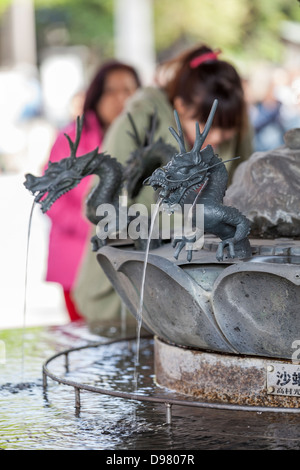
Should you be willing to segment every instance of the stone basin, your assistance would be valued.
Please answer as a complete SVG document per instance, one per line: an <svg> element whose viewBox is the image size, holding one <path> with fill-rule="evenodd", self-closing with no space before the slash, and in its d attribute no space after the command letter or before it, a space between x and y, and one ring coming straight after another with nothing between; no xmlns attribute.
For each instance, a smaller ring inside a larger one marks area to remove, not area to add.
<svg viewBox="0 0 300 470"><path fill-rule="evenodd" d="M185 347L221 353L284 359L290 360L294 351L293 342L300 337L300 241L285 238L273 240L251 239L253 257L245 260L227 259L219 263L214 256L219 240L214 237L206 237L203 249L196 253L191 263L187 262L183 252L177 261L173 256L174 249L168 243L157 249L150 252L147 266L143 313L143 325L162 340L180 347ZM145 253L134 250L132 245L116 246L111 245L101 248L97 254L97 259L120 296L133 315L137 314Z"/></svg>

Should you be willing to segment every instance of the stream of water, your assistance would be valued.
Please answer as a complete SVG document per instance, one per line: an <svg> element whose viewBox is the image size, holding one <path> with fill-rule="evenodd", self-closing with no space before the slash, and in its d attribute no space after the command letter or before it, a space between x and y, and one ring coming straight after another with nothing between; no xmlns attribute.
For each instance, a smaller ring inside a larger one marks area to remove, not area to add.
<svg viewBox="0 0 300 470"><path fill-rule="evenodd" d="M21 368L22 382L24 377L25 357L24 346L25 348L25 334L26 322L27 300L27 293L28 271L29 252L30 244L30 238L33 214L36 203L33 201L29 217L28 226L27 236L25 265L24 288L24 292L23 315L23 323L22 346L22 370Z"/></svg>
<svg viewBox="0 0 300 470"><path fill-rule="evenodd" d="M155 223L156 218L162 201L163 200L159 198L157 202L154 210L152 215L145 253L145 257L143 267L143 271L141 285L139 306L137 312L137 346L135 362L135 369L134 378L135 392L137 392L138 384L138 377L137 368L139 364L140 335L142 325L143 317L143 310L144 292L147 266L149 255L151 239Z"/></svg>

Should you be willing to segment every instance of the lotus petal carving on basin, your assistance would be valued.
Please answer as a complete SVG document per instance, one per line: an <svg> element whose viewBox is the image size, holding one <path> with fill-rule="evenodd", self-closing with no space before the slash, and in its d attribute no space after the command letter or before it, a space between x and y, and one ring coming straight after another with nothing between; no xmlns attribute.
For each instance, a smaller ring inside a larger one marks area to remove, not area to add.
<svg viewBox="0 0 300 470"><path fill-rule="evenodd" d="M204 249L198 252L191 263L187 263L183 254L175 261L172 246L168 244L150 252L147 266L144 298L143 325L161 339L179 346L211 351L245 355L290 359L293 351L292 344L300 334L300 241L287 240L251 240L253 256L247 260L225 259L222 263L216 260L217 239L212 238L205 241ZM138 309L140 288L144 259L144 253L126 247L106 246L97 252L98 261L115 288L132 314L136 315ZM289 257L273 253L289 253Z"/></svg>

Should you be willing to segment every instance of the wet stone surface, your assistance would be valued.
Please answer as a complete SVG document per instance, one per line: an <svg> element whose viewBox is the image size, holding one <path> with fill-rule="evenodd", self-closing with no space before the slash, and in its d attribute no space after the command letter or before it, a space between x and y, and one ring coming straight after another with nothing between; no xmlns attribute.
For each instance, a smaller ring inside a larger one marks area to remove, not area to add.
<svg viewBox="0 0 300 470"><path fill-rule="evenodd" d="M66 327L26 329L24 336L20 330L0 331L0 338L6 343L6 362L0 365L0 448L8 450L41 450L124 450L137 449L174 450L261 449L284 450L300 448L299 415L204 409L198 409L179 406L172 406L172 425L167 425L165 405L139 402L85 392L81 392L81 406L79 414L75 412L74 388L56 383L48 378L48 388L45 396L42 385L42 364L50 357L60 351L96 341L112 339L120 335L120 329L113 327L100 330L102 337L91 334L84 325L74 325ZM87 349L82 353L71 353L70 371L66 376L71 380L77 380L114 390L132 391L134 387L136 341L124 341L113 345ZM168 398L183 398L183 396L156 386L153 365L153 339L141 339L140 364L138 368L138 393L150 396L158 395ZM59 358L51 363L51 371L59 375L64 373L64 362ZM22 347L23 337L25 355L22 359ZM132 332L125 331L126 336L131 336Z"/></svg>

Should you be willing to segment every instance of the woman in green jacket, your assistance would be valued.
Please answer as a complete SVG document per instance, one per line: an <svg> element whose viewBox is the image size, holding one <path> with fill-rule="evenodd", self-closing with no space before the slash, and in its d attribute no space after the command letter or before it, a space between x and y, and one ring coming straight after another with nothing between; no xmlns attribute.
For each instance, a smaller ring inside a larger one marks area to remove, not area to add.
<svg viewBox="0 0 300 470"><path fill-rule="evenodd" d="M129 111L142 138L148 126L150 116L156 111L158 116L158 124L155 132L154 141L160 137L167 143L175 146L174 139L169 130L169 126L176 127L173 109L177 110L183 130L187 149L193 146L195 135L195 121L199 122L202 130L208 117L213 101L218 99L218 106L211 129L205 143L212 145L216 153L224 160L239 156L239 160L226 163L230 181L237 165L252 154L252 134L249 126L247 109L241 79L235 68L229 63L220 58L220 53L204 45L187 51L159 67L157 77L157 86L139 89L128 101L124 111L112 124L105 137L103 149L124 164L135 147L133 140L128 133L132 131L127 115ZM88 245L86 255L73 293L82 313L89 323L104 319L118 319L121 309L121 302L96 260L96 255ZM144 187L135 201L149 205L154 203L154 195L152 187Z"/></svg>

